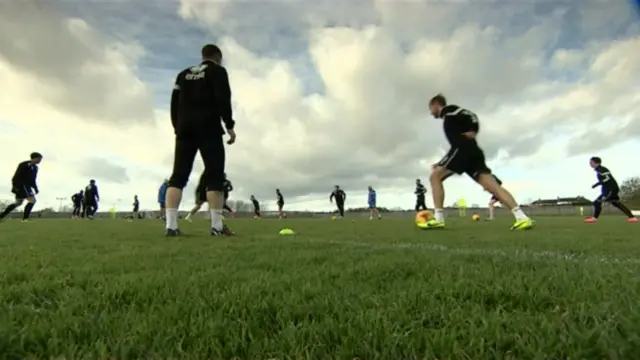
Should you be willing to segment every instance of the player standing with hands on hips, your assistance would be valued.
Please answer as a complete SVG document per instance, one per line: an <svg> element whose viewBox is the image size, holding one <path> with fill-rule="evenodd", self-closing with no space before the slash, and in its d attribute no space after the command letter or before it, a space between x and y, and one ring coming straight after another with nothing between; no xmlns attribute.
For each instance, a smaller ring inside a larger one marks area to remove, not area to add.
<svg viewBox="0 0 640 360"><path fill-rule="evenodd" d="M223 223L222 217L224 202L225 160L225 147L223 137L225 133L221 123L221 119L229 136L228 145L234 144L236 137L234 130L235 122L232 117L231 91L227 71L221 65L222 53L218 46L209 43L201 49L202 63L188 68L178 73L171 99L171 119L175 134L175 148L173 170L170 178L166 195L166 235L171 237L181 235L178 224L178 210L183 190L188 181L196 155L199 151L205 167L204 184L206 188L206 196L211 217L211 236L227 236L235 234Z"/></svg>

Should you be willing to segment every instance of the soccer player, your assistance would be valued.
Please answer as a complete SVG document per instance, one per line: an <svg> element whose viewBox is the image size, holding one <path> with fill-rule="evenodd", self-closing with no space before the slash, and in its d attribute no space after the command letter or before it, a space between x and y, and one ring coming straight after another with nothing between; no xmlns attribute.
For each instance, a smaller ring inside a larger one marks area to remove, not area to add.
<svg viewBox="0 0 640 360"><path fill-rule="evenodd" d="M84 195L84 203L86 215L87 219L93 220L94 217L98 209L98 205L100 200L99 192L95 180L91 179L89 185L85 186Z"/></svg>
<svg viewBox="0 0 640 360"><path fill-rule="evenodd" d="M283 212L283 208L285 203L284 198L280 190L281 189L276 189L277 200L278 212L278 218L281 219L285 218L286 216L287 215Z"/></svg>
<svg viewBox="0 0 640 360"><path fill-rule="evenodd" d="M23 214L23 222L27 222L29 219L36 201L35 195L39 193L39 190L37 184L38 164L40 164L43 158L41 154L37 152L30 153L30 160L24 161L19 164L12 178L12 192L15 196L15 201L6 207L0 215L0 220L4 219L7 216L14 210L23 204L26 199L27 203L24 209Z"/></svg>
<svg viewBox="0 0 640 360"><path fill-rule="evenodd" d="M139 207L140 203L137 195L134 195L133 209L132 214L133 219L139 219Z"/></svg>
<svg viewBox="0 0 640 360"><path fill-rule="evenodd" d="M346 193L338 186L340 185L335 185L334 190L330 195L330 202L333 203L334 198L339 214L340 218L344 218L344 207L346 199Z"/></svg>
<svg viewBox="0 0 640 360"><path fill-rule="evenodd" d="M82 213L83 205L82 207L84 197L84 193L82 189L77 193L72 195L71 199L73 204L72 220L73 219L79 219Z"/></svg>
<svg viewBox="0 0 640 360"><path fill-rule="evenodd" d="M183 190L188 181L196 154L200 152L205 168L205 183L211 218L211 236L226 236L233 235L232 231L223 224L222 216L224 203L223 192L225 165L225 149L223 137L225 130L222 126L221 119L229 136L228 145L234 144L237 135L234 130L235 122L232 117L231 91L227 71L221 66L222 52L216 45L208 44L201 49L202 63L183 70L177 76L171 99L171 119L175 134L175 144L173 169L166 195L166 236L179 236L181 233L178 226L178 210Z"/></svg>
<svg viewBox="0 0 640 360"><path fill-rule="evenodd" d="M601 194L594 202L594 207L593 216L584 221L590 223L595 223L601 214L603 202L608 202L623 212L628 218L628 222L638 222L638 220L626 206L621 203L619 195L619 185L607 167L602 166L602 160L598 157L592 157L590 160L590 165L596 172L598 182L593 185L592 188L601 187Z"/></svg>
<svg viewBox="0 0 640 360"><path fill-rule="evenodd" d="M489 212L489 217L485 220L489 221L493 220L495 216L495 204L499 202L498 198L494 195L492 195L488 204ZM493 175L493 176L498 184L498 185L502 186L502 182L497 176Z"/></svg>
<svg viewBox="0 0 640 360"><path fill-rule="evenodd" d="M479 124L477 116L472 112L455 105L448 105L444 95L438 94L429 101L430 113L436 118L443 119L444 132L451 148L440 162L433 165L430 180L435 210L435 217L424 225L428 229L445 227L444 206L444 200L445 196L443 184L444 180L454 174L466 173L482 186L490 193L496 196L500 203L511 209L515 219L512 230L518 230L531 229L534 225L534 221L529 218L518 205L509 191L502 187L491 173L485 162L484 154L475 139L479 131Z"/></svg>
<svg viewBox="0 0 640 360"><path fill-rule="evenodd" d="M416 196L416 200L415 211L418 212L424 210L428 209L427 208L425 200L425 196L427 191L426 187L422 184L420 179L416 179L416 188L414 192Z"/></svg>
<svg viewBox="0 0 640 360"><path fill-rule="evenodd" d="M224 197L224 201L223 210L225 210L232 214L231 215L235 217L235 213L232 208L228 206L227 201L229 197L231 191L233 191L233 186L231 182L227 177L226 172L224 175L223 191Z"/></svg>
<svg viewBox="0 0 640 360"><path fill-rule="evenodd" d="M258 219L261 218L260 209L260 205L256 198L255 198L253 194L252 196L251 194L250 199L254 207L254 218Z"/></svg>
<svg viewBox="0 0 640 360"><path fill-rule="evenodd" d="M160 210L160 219L165 219L166 211L166 205L165 201L169 180L165 179L159 188L158 193L158 202Z"/></svg>
<svg viewBox="0 0 640 360"><path fill-rule="evenodd" d="M368 186L368 206L370 214L370 220L373 220L374 214L377 215L377 219L382 219L381 215L378 209L377 210L376 201L377 200L376 191L371 187L373 186Z"/></svg>
<svg viewBox="0 0 640 360"><path fill-rule="evenodd" d="M204 203L207 202L206 179L205 171L203 172L200 178L196 188L195 195L195 205L186 216L185 220L192 222L192 216L199 211Z"/></svg>

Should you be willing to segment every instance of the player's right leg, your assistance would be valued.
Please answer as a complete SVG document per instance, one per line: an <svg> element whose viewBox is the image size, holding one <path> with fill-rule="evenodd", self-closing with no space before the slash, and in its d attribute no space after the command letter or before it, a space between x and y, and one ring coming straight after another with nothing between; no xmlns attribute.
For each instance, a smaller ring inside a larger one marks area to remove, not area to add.
<svg viewBox="0 0 640 360"><path fill-rule="evenodd" d="M194 137L177 136L175 142L174 161L172 173L169 182L166 194L166 202L165 215L166 219L165 226L167 236L178 236L181 234L178 223L178 209L181 201L182 191L186 185L193 167L193 163L199 147L199 142Z"/></svg>
<svg viewBox="0 0 640 360"><path fill-rule="evenodd" d="M433 165L429 180L431 187L432 198L434 205L434 218L425 223L422 227L426 229L439 228L445 228L444 202L445 198L444 181L455 174L460 174L464 171L465 159L459 149L450 149L444 157L437 163Z"/></svg>

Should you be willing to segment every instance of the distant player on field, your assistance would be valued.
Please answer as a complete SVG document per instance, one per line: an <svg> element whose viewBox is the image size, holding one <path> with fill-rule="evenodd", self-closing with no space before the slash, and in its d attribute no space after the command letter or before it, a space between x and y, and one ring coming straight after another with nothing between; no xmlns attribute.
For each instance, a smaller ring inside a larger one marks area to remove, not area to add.
<svg viewBox="0 0 640 360"><path fill-rule="evenodd" d="M89 184L85 187L84 194L84 205L86 214L86 218L92 220L97 212L100 199L98 188L96 184L96 181L92 179Z"/></svg>
<svg viewBox="0 0 640 360"><path fill-rule="evenodd" d="M79 219L81 215L83 210L82 206L84 197L84 192L85 191L81 190L77 193L72 195L71 200L73 204L72 220L73 219Z"/></svg>
<svg viewBox="0 0 640 360"><path fill-rule="evenodd" d="M284 198L280 190L281 189L276 189L277 202L278 210L278 218L281 219L285 218L287 216L286 215L283 210L284 205L285 203Z"/></svg>
<svg viewBox="0 0 640 360"><path fill-rule="evenodd" d="M592 157L590 160L590 165L596 172L598 182L593 185L592 188L601 187L601 194L594 202L594 207L593 216L584 221L590 223L595 223L601 214L603 202L608 202L623 212L628 218L628 222L638 222L638 220L626 206L621 203L619 195L619 185L607 167L602 166L602 160L598 157Z"/></svg>
<svg viewBox="0 0 640 360"><path fill-rule="evenodd" d="M378 219L382 219L381 215L377 207L377 198L376 191L371 187L373 186L368 186L368 206L370 214L370 220L373 220L374 216L374 214L376 215Z"/></svg>
<svg viewBox="0 0 640 360"><path fill-rule="evenodd" d="M12 190L11 190L15 197L15 201L6 207L0 215L0 220L4 219L7 216L14 210L23 204L26 199L27 203L24 209L23 214L23 222L28 221L36 201L35 195L39 193L39 190L37 185L38 165L42 161L43 157L39 152L30 153L30 160L24 161L19 164L12 178Z"/></svg>
<svg viewBox="0 0 640 360"><path fill-rule="evenodd" d="M231 190L232 192L233 190L233 186L231 182L225 173L224 176L223 190L224 200L223 210L225 210L232 214L231 215L235 217L235 213L228 204L227 202L229 198Z"/></svg>
<svg viewBox="0 0 640 360"><path fill-rule="evenodd" d="M258 201L254 196L255 195L251 195L250 198L251 201L254 207L254 218L258 219L261 218L260 209L260 205Z"/></svg>
<svg viewBox="0 0 640 360"><path fill-rule="evenodd" d="M132 211L132 215L133 219L139 219L139 211L140 203L137 195L134 195L134 200L132 205L133 207Z"/></svg>
<svg viewBox="0 0 640 360"><path fill-rule="evenodd" d="M492 195L488 204L489 212L489 217L485 220L489 221L493 220L495 216L495 204L499 202L498 198L494 195ZM502 186L502 182L497 176L493 175L493 176L498 184Z"/></svg>
<svg viewBox="0 0 640 360"><path fill-rule="evenodd" d="M186 216L185 220L192 222L192 216L200 210L203 204L207 202L206 177L205 172L203 172L200 178L195 191L195 205Z"/></svg>
<svg viewBox="0 0 640 360"><path fill-rule="evenodd" d="M516 220L512 226L511 230L518 230L531 229L535 223L526 215L518 205L511 194L498 183L485 162L484 154L475 139L479 131L479 124L477 116L472 112L455 105L449 105L443 95L438 94L430 100L429 107L432 115L443 120L444 132L451 147L442 160L432 166L430 180L435 210L435 218L425 223L425 229L445 228L444 205L444 190L443 183L445 179L455 174L465 173L475 180L487 191L496 196L500 203L511 209Z"/></svg>
<svg viewBox="0 0 640 360"><path fill-rule="evenodd" d="M333 202L335 198L335 203L337 207L340 218L344 218L345 208L346 197L346 193L341 189L339 185L335 185L334 190L331 194L330 197L330 202L334 203Z"/></svg>
<svg viewBox="0 0 640 360"><path fill-rule="evenodd" d="M414 193L416 196L416 200L415 211L417 212L428 209L427 208L425 198L427 191L426 187L422 184L420 179L416 179L416 187Z"/></svg>
<svg viewBox="0 0 640 360"><path fill-rule="evenodd" d="M165 179L159 188L158 193L158 199L157 199L160 210L160 219L165 219L166 213L166 207L165 203L166 199L166 194L168 187L169 182L168 179Z"/></svg>

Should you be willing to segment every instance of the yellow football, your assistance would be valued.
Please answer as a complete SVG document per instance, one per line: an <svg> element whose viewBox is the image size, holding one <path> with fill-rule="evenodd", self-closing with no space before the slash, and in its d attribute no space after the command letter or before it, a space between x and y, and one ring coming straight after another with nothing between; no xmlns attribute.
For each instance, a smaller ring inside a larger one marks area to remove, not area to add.
<svg viewBox="0 0 640 360"><path fill-rule="evenodd" d="M480 219L480 215L476 214L473 214L472 216L472 220L475 221L479 221Z"/></svg>

